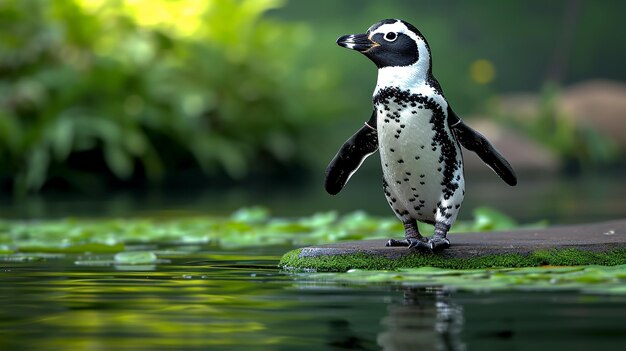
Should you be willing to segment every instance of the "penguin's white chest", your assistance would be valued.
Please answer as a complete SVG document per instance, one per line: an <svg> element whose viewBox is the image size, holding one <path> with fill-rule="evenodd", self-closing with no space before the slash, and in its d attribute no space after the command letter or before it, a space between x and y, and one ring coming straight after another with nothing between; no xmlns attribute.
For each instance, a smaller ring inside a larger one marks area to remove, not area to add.
<svg viewBox="0 0 626 351"><path fill-rule="evenodd" d="M442 109L431 100L417 99L402 99L391 98L376 103L379 149L382 164L385 194L390 205L401 220L414 219L430 223L437 221L453 224L463 199L464 187L462 156L458 144L447 127L446 116Z"/></svg>

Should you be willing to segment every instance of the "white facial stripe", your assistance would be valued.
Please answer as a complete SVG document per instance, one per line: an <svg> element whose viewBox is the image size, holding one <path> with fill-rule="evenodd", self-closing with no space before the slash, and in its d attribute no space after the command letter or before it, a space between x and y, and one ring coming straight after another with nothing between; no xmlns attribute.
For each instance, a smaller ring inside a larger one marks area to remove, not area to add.
<svg viewBox="0 0 626 351"><path fill-rule="evenodd" d="M400 20L396 22L391 24L385 24L379 27L374 31L370 33L370 40L373 35L378 33L385 34L388 32L402 33L410 37L415 41L419 43L422 40L418 36L407 28Z"/></svg>

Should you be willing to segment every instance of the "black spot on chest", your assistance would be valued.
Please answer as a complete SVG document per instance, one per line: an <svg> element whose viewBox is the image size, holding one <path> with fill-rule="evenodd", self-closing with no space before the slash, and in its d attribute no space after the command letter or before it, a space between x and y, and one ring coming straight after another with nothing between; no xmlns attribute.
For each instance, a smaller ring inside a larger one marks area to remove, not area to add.
<svg viewBox="0 0 626 351"><path fill-rule="evenodd" d="M414 94L409 91L393 87L382 88L374 97L373 102L375 106L385 106L386 111L389 105L394 104L397 106L409 106L427 109L432 112L430 120L428 122L434 133L434 137L431 143L431 151L435 153L438 149L441 154L439 160L441 167L437 170L443 174L443 179L441 183L443 195L445 199L449 199L459 187L457 178L455 182L454 172L461 167L461 163L457 161L457 142L447 130L447 114L445 109L431 97L420 94ZM395 138L398 138L401 130L396 130ZM398 160L399 164L405 161ZM419 160L419 155L414 158ZM421 149L426 147L422 144Z"/></svg>

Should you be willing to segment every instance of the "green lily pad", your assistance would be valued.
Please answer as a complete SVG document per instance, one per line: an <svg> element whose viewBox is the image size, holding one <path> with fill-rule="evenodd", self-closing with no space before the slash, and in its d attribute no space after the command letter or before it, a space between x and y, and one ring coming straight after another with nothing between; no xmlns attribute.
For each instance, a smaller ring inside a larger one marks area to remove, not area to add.
<svg viewBox="0 0 626 351"><path fill-rule="evenodd" d="M171 263L169 259L160 259L154 252L148 251L131 251L129 252L121 252L114 255L112 259L83 259L75 261L74 264L82 266L97 266L101 267L106 266L114 266L118 267L125 266L132 266L136 267L141 266L150 266L152 267L157 264Z"/></svg>
<svg viewBox="0 0 626 351"><path fill-rule="evenodd" d="M116 264L123 264L127 265L131 264L147 264L156 263L158 260L157 255L152 252L146 252L138 251L136 252L122 252L118 253L114 256L114 260Z"/></svg>
<svg viewBox="0 0 626 351"><path fill-rule="evenodd" d="M57 220L28 221L10 220L0 220L0 253L9 254L16 252L87 253L114 253L124 251L126 246L146 244L202 245L209 244L230 248L276 245L307 245L352 240L387 238L394 232L401 233L403 229L402 224L394 217L374 217L360 211L341 216L334 212L324 212L298 218L276 218L271 216L268 210L262 207L251 207L238 210L230 216L220 217L202 216L174 218L158 218L106 219L96 220L72 218ZM512 226L513 222L504 215L494 210L480 209L475 222L459 222L454 228L485 229L499 229ZM432 226L421 230L432 230Z"/></svg>
<svg viewBox="0 0 626 351"><path fill-rule="evenodd" d="M396 284L420 286L441 286L450 290L479 291L508 290L576 290L591 293L614 294L626 294L626 265L608 267L591 265L592 266L562 267L547 267L471 270L447 269L426 267L393 271L351 270L345 273L315 273L303 275L304 277L318 281L330 281L342 283L363 284Z"/></svg>

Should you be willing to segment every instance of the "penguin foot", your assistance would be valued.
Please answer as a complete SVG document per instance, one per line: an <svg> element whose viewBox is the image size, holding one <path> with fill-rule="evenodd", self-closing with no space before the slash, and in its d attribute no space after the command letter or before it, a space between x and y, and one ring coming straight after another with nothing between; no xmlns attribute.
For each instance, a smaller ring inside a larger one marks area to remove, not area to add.
<svg viewBox="0 0 626 351"><path fill-rule="evenodd" d="M428 243L433 251L435 252L437 251L441 251L450 247L451 246L450 241L446 238L431 238Z"/></svg>
<svg viewBox="0 0 626 351"><path fill-rule="evenodd" d="M395 247L400 246L407 247L410 249L414 248L420 250L429 251L433 250L430 242L423 239L421 240L417 238L407 238L402 240L392 239L388 240L385 246L388 247Z"/></svg>

